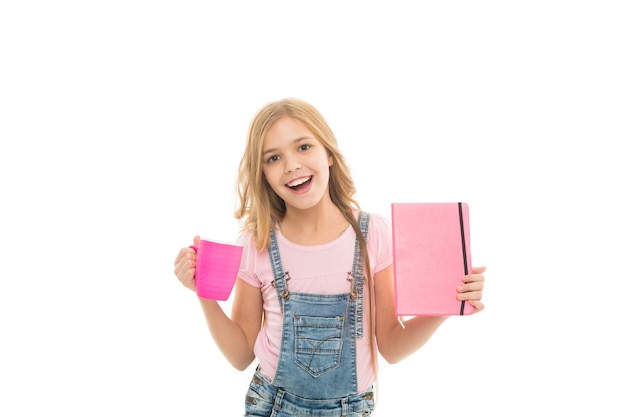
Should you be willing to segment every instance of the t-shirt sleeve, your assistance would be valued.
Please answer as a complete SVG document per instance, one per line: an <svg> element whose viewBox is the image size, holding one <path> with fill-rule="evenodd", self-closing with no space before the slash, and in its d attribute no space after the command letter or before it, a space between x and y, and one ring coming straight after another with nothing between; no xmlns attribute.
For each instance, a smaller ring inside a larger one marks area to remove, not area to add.
<svg viewBox="0 0 626 417"><path fill-rule="evenodd" d="M243 247L241 264L239 270L238 277L248 284L256 288L261 288L262 285L255 272L258 256L258 252L254 243L254 237L252 231L246 231L241 233L237 240L237 244L242 245Z"/></svg>
<svg viewBox="0 0 626 417"><path fill-rule="evenodd" d="M375 214L371 214L368 235L368 248L370 257L373 257L373 273L375 274L390 266L393 262L392 234L391 231L391 222L386 218L381 215Z"/></svg>

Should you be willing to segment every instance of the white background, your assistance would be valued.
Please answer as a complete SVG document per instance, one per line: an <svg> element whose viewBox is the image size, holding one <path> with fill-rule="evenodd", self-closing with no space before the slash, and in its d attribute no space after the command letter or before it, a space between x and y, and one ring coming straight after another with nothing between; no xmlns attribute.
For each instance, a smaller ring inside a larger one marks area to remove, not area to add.
<svg viewBox="0 0 626 417"><path fill-rule="evenodd" d="M625 416L623 375L626 370L624 333L625 257L624 193L626 121L626 16L618 1L455 1L433 2L302 1L216 2L118 1L4 1L0 7L0 386L0 416L131 416L240 416L252 370L234 371L215 348L194 295L179 284L172 271L177 249L190 243L194 234L232 242L239 231L234 217L236 172L249 122L257 109L269 101L293 95L311 102L325 115L338 138L357 184L359 201L366 210L389 216L391 201L468 201L474 265L488 265L484 313L450 319L422 350L398 365L381 365L378 415L480 416L569 415Z"/></svg>

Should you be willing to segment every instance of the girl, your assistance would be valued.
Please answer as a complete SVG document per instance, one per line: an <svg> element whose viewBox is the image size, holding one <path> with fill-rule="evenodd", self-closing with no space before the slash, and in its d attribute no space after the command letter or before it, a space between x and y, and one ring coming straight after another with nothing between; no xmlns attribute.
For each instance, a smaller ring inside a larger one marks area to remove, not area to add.
<svg viewBox="0 0 626 417"><path fill-rule="evenodd" d="M396 363L418 350L445 321L446 317L415 317L401 324L395 316L394 307L391 229L389 221L379 215L362 212L354 198L355 188L333 133L319 112L308 103L295 99L286 99L265 105L250 124L246 148L239 169L239 189L240 205L235 215L244 225L238 242L245 247L229 318L215 300L200 299L209 329L220 350L235 368L243 371L257 358L258 364L245 399L245 415L282 417L303 415L352 416L370 415L374 408L373 386L376 376L378 353L390 363ZM467 301L478 311L483 310L482 295L485 267L476 267L458 288L458 299ZM180 250L175 261L175 275L187 287L194 291L195 251L187 247Z"/></svg>

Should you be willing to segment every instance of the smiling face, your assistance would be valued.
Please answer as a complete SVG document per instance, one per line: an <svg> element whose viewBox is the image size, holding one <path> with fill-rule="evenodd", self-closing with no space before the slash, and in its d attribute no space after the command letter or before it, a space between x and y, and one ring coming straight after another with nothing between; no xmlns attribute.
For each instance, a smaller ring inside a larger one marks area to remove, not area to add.
<svg viewBox="0 0 626 417"><path fill-rule="evenodd" d="M276 121L267 132L263 145L262 153L263 163L263 174L268 183L277 195L284 200L287 209L291 208L303 210L317 206L322 201L326 199L330 201L328 188L329 176L329 168L333 163L324 146L300 120L287 116L283 116Z"/></svg>

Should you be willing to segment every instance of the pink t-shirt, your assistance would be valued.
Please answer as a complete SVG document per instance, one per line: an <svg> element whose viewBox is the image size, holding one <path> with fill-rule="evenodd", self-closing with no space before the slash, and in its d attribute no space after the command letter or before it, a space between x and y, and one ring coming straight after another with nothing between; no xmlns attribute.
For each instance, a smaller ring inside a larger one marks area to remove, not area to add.
<svg viewBox="0 0 626 417"><path fill-rule="evenodd" d="M306 246L295 244L289 241L277 229L276 234L284 272L288 271L291 279L288 283L289 291L294 292L321 294L338 294L350 292L350 282L346 280L352 268L356 233L350 226L338 239L322 245ZM257 252L252 232L246 231L239 238L238 243L244 246L242 262L239 277L248 284L261 290L265 312L265 321L255 343L254 352L259 362L261 374L271 382L274 377L279 356L282 330L282 316L276 290L270 283L274 279L267 249ZM390 222L380 215L370 214L370 219L367 245L372 273L375 274L391 265L393 260ZM365 307L364 312L364 336L357 340L357 376L359 393L363 392L373 383L374 377L371 365L369 314L369 308ZM367 283L364 287L364 299L369 300L369 293Z"/></svg>

